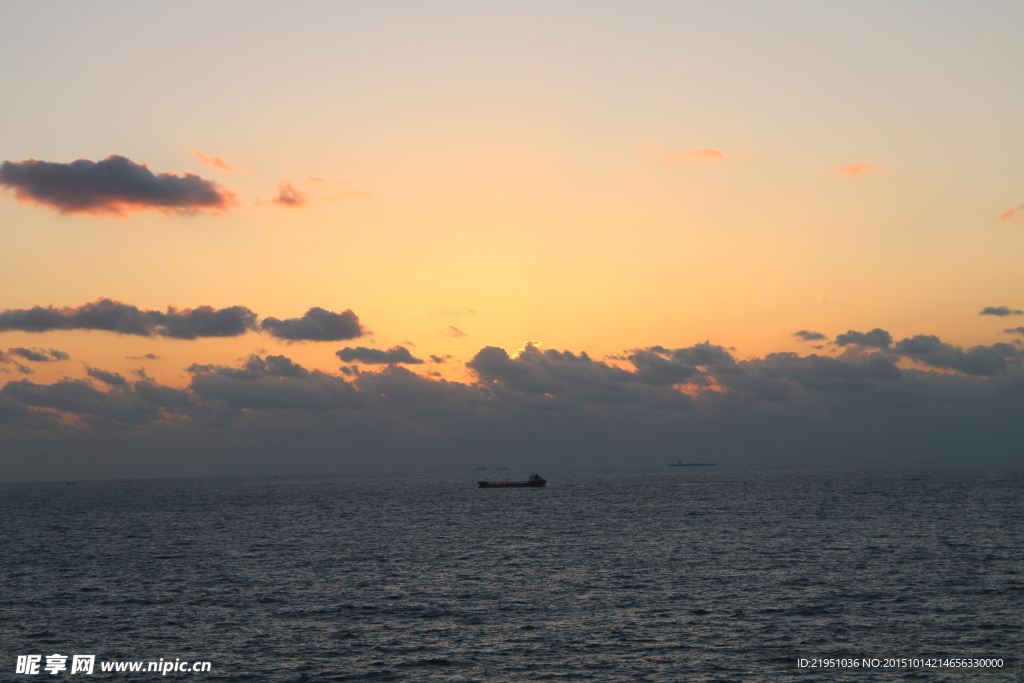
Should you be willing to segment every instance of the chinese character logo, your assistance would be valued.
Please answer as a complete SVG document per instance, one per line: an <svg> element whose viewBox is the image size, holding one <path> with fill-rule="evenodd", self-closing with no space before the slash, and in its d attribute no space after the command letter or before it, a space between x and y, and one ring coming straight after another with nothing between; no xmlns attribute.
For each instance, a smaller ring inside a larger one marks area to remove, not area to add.
<svg viewBox="0 0 1024 683"><path fill-rule="evenodd" d="M95 662L96 655L73 655L72 660L71 674L81 673L92 674Z"/></svg>

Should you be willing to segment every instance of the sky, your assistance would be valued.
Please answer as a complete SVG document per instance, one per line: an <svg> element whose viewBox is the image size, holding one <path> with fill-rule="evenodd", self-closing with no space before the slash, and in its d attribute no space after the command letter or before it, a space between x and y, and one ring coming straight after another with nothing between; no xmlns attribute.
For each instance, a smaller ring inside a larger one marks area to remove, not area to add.
<svg viewBox="0 0 1024 683"><path fill-rule="evenodd" d="M2 3L0 22L0 481L469 469L662 466L678 459L739 465L1020 459L1024 403L1024 50L1018 35L1024 12L1020 2L518 2Z"/></svg>

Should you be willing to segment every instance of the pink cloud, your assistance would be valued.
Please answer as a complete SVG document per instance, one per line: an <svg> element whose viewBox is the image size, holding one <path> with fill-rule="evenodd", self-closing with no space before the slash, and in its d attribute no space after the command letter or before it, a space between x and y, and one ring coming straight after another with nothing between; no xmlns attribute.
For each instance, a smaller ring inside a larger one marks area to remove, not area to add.
<svg viewBox="0 0 1024 683"><path fill-rule="evenodd" d="M1013 222L1024 223L1024 203L1014 208L1009 209L999 216L997 220L1007 222Z"/></svg>
<svg viewBox="0 0 1024 683"><path fill-rule="evenodd" d="M882 166L861 161L858 161L853 163L842 166L839 170L840 174L846 176L868 175L881 173L887 170Z"/></svg>
<svg viewBox="0 0 1024 683"><path fill-rule="evenodd" d="M673 164L678 163L687 163L693 161L703 162L724 160L727 156L719 150L708 148L685 150L670 154L666 154L663 158L665 163Z"/></svg>
<svg viewBox="0 0 1024 683"><path fill-rule="evenodd" d="M209 167L220 171L229 172L250 173L251 169L231 165L219 157L207 155L195 149L189 150L195 155L200 162Z"/></svg>
<svg viewBox="0 0 1024 683"><path fill-rule="evenodd" d="M302 192L294 188L289 181L282 181L277 184L278 190L278 196L271 200L275 203L285 206L295 208L302 206L306 203L306 195Z"/></svg>

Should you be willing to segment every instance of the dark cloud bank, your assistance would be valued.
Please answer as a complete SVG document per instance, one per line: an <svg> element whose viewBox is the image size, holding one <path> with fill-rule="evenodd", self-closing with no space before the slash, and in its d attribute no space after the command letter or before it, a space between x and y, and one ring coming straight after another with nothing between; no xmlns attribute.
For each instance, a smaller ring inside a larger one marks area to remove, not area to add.
<svg viewBox="0 0 1024 683"><path fill-rule="evenodd" d="M49 385L13 380L0 389L0 435L6 457L3 479L84 478L270 474L381 470L468 468L483 464L544 469L620 466L661 466L677 459L735 464L835 463L1020 459L1024 425L1024 351L1006 343L962 349L923 334L893 343L886 332L845 334L849 345L840 357L778 353L754 360L737 360L726 348L707 343L676 349L657 346L630 351L617 366L569 351L543 350L529 343L517 358L496 347L481 348L467 365L476 379L467 383L428 379L394 363L374 372L339 374L308 370L283 355L253 356L239 366L192 365L188 387L175 389L144 379L132 383L113 373L89 369L94 382L68 379Z"/></svg>
<svg viewBox="0 0 1024 683"><path fill-rule="evenodd" d="M36 307L29 309L9 309L0 313L0 332L14 330L39 333L55 330L99 330L138 336L159 336L180 339L194 339L202 337L234 337L259 329L275 337L290 341L335 341L355 338L367 333L352 310L336 313L317 307L311 308L300 318L285 319L267 318L257 325L257 314L242 305L219 309L204 305L190 310L169 307L166 312L142 309L128 304L104 298L78 307Z"/></svg>
<svg viewBox="0 0 1024 683"><path fill-rule="evenodd" d="M45 332L55 330L101 330L136 336L160 336L183 339L236 336L255 328L256 314L241 305L218 310L208 306L180 310L170 306L166 312L140 309L134 306L104 298L78 307L36 307L29 309L8 309L0 314L0 331L17 330L31 332Z"/></svg>
<svg viewBox="0 0 1024 683"><path fill-rule="evenodd" d="M31 159L19 162L6 161L0 164L0 185L12 190L18 200L35 202L63 213L98 213L117 214L146 209L186 213L202 210L223 210L235 202L234 195L213 182L194 174L154 173L146 166L119 155L112 155L98 162L82 159L67 163L48 162Z"/></svg>

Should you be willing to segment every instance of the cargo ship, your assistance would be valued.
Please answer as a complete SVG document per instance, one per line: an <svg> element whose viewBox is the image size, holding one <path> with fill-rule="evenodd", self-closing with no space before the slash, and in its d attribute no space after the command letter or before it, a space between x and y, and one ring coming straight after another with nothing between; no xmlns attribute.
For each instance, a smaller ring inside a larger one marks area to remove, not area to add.
<svg viewBox="0 0 1024 683"><path fill-rule="evenodd" d="M716 466L718 463L684 463L680 460L676 463L671 463L667 466L672 467L695 467L712 466Z"/></svg>
<svg viewBox="0 0 1024 683"><path fill-rule="evenodd" d="M514 482L508 481L498 482L478 481L478 486L481 488L506 487L542 487L546 484L546 480L542 478L539 474L534 473L525 481L520 481Z"/></svg>

